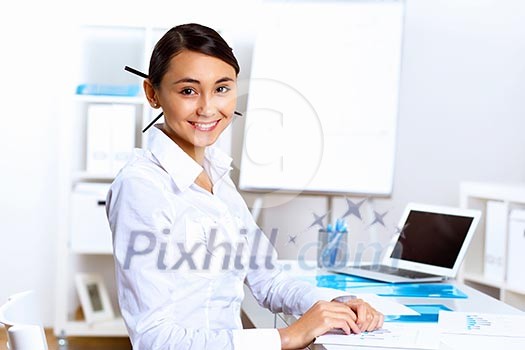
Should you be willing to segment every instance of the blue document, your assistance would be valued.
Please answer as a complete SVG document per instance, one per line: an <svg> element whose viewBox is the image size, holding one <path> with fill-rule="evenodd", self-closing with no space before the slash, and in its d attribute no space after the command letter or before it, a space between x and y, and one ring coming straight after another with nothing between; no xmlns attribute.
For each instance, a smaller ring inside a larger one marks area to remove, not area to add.
<svg viewBox="0 0 525 350"><path fill-rule="evenodd" d="M341 274L310 276L300 278L319 287L325 287L348 291L354 291L361 294L365 293L376 294L382 296L401 297L424 298L467 298L467 295L456 287L450 284L432 283L421 283L393 284L377 281L355 276Z"/></svg>
<svg viewBox="0 0 525 350"><path fill-rule="evenodd" d="M381 286L386 285L386 283L355 276L340 274L335 274L331 275L321 275L315 276L301 277L301 279L319 287L324 287L337 289L342 290L347 290L351 288L371 287L376 286Z"/></svg>
<svg viewBox="0 0 525 350"><path fill-rule="evenodd" d="M382 296L401 297L424 298L467 298L468 296L456 287L449 284L412 283L410 284L386 284L379 286L365 287L359 288L358 286L359 293L370 293Z"/></svg>
<svg viewBox="0 0 525 350"><path fill-rule="evenodd" d="M454 311L444 305L440 304L419 304L415 305L411 304L407 304L406 306L413 309L421 315L409 315L389 316L385 316L385 322L438 322L439 316L439 310Z"/></svg>

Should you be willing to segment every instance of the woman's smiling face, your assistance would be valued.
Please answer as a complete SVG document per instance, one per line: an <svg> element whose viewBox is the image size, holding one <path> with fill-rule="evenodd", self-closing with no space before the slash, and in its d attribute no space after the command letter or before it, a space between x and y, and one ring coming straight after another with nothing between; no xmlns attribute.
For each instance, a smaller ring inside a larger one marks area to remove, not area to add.
<svg viewBox="0 0 525 350"><path fill-rule="evenodd" d="M218 58L189 50L184 50L171 59L168 69L163 77L157 93L158 102L162 107L164 114L164 130L186 153L193 155L196 151L214 143L231 121L236 105L236 72L232 66Z"/></svg>

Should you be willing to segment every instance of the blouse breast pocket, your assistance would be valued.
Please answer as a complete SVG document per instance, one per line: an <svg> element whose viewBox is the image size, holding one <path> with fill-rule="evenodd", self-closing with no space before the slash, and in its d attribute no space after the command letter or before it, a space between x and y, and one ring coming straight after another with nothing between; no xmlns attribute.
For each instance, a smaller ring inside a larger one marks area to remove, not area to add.
<svg viewBox="0 0 525 350"><path fill-rule="evenodd" d="M222 274L230 271L235 252L235 244L231 240L226 229L221 221L217 221L210 217L206 216L197 216L185 219L186 231L186 242L185 240L186 253L196 271L203 277L216 278L218 274Z"/></svg>
<svg viewBox="0 0 525 350"><path fill-rule="evenodd" d="M185 255L189 266L194 270L201 270L206 260L208 241L208 237L210 230L213 230L213 225L214 223L212 219L205 216L198 215L200 216L192 216L184 218L185 226L184 252L180 252Z"/></svg>
<svg viewBox="0 0 525 350"><path fill-rule="evenodd" d="M213 226L213 220L195 211L188 210L177 217L170 230L167 230L168 235L164 236L169 242L165 248L163 253L165 264L171 266L170 271L175 272L189 272L196 271L201 269L206 255L207 233Z"/></svg>

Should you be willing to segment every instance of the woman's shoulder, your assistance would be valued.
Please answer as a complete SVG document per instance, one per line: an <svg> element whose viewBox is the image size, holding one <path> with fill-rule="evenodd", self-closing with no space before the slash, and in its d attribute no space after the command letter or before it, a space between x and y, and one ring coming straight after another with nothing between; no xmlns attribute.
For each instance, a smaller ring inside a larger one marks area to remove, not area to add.
<svg viewBox="0 0 525 350"><path fill-rule="evenodd" d="M150 152L146 150L136 149L131 158L126 164L118 173L113 182L112 187L130 186L134 187L138 185L144 185L164 188L169 180L169 176L165 170L161 166Z"/></svg>

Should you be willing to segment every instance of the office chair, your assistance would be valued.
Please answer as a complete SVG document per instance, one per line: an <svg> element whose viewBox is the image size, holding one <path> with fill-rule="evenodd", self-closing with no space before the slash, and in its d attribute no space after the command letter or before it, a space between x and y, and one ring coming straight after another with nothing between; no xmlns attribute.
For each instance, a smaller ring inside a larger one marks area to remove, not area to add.
<svg viewBox="0 0 525 350"><path fill-rule="evenodd" d="M8 337L7 349L12 350L48 350L46 338L40 317L38 305L34 291L27 291L15 294L9 297L6 303L0 306L0 323L5 325Z"/></svg>

